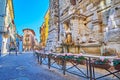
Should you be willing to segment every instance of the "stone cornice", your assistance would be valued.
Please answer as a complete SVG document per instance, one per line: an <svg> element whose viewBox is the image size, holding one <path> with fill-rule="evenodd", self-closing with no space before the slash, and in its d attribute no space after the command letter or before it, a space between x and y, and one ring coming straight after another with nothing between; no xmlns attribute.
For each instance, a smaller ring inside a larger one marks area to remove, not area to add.
<svg viewBox="0 0 120 80"><path fill-rule="evenodd" d="M71 19L72 18L77 17L77 18L85 20L86 18L86 16L82 14L72 13L74 14L69 14L65 16L60 18L60 22L62 23L66 21Z"/></svg>

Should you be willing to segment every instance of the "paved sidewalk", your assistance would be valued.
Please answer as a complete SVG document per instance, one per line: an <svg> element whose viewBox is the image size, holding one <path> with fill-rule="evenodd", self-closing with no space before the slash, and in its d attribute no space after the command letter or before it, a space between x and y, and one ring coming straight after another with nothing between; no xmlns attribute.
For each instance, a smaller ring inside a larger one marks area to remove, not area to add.
<svg viewBox="0 0 120 80"><path fill-rule="evenodd" d="M22 54L18 54L17 56L14 54L8 55L1 57L0 58L0 80L85 80L83 79L77 78L73 78L73 77L69 75L65 76L58 72L53 69L54 70L50 70L46 67L44 65L40 66L35 59L35 55L34 57L32 53L24 53Z"/></svg>

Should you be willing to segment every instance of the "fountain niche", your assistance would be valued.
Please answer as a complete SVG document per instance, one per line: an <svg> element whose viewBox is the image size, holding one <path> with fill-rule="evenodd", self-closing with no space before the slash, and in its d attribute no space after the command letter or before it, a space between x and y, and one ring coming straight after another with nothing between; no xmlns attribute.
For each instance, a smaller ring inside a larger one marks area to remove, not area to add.
<svg viewBox="0 0 120 80"><path fill-rule="evenodd" d="M61 46L63 47L62 52L73 53L78 53L83 52L96 55L102 55L108 50L106 50L107 48L110 53L110 51L112 52L116 50L119 52L120 52L118 47L120 47L119 43L120 43L120 25L119 21L120 21L118 17L120 16L120 9L116 8L109 10L108 9L104 11L100 11L96 10L99 8L94 8L94 9L91 15L88 14L88 17L86 12L85 14L81 8L81 11L78 11L76 7L75 9L75 6L71 6L73 7L67 7L67 9L66 13L60 13L64 15L65 16L61 16L60 21L60 26L63 27L63 30L61 30L64 38ZM117 49L113 50L114 46ZM115 19L117 20L114 20Z"/></svg>
<svg viewBox="0 0 120 80"><path fill-rule="evenodd" d="M95 32L96 31L93 31L86 26L85 23L86 23L85 18L81 17L83 16L77 17L73 16L75 17L73 17L66 21L65 20L63 25L64 29L64 35L65 33L64 38L62 45L63 47L63 52L72 53L78 53L82 52L85 53L83 52L94 54L100 55L100 49L101 45L99 39L97 38L98 37L99 33L98 34L99 30L99 29ZM97 25L99 27L100 27L99 25L100 24L95 24L95 26ZM96 34L97 36L96 38Z"/></svg>

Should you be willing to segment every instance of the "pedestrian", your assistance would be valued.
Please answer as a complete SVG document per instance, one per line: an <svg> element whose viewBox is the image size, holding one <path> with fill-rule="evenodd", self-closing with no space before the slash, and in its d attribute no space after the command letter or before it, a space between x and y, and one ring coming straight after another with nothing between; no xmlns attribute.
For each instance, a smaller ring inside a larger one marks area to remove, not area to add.
<svg viewBox="0 0 120 80"><path fill-rule="evenodd" d="M22 40L20 40L19 45L19 52L22 53L23 48L22 47L22 43L23 45Z"/></svg>
<svg viewBox="0 0 120 80"><path fill-rule="evenodd" d="M0 57L1 55L1 48L0 50Z"/></svg>

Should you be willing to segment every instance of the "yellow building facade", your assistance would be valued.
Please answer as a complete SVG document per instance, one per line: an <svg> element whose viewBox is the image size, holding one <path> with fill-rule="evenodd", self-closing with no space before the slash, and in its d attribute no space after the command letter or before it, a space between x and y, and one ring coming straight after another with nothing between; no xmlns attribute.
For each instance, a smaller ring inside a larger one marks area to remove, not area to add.
<svg viewBox="0 0 120 80"><path fill-rule="evenodd" d="M46 45L48 37L49 25L49 13L50 15L49 11L50 10L48 10L45 15L44 19L44 23L42 25L40 29L40 34L41 34L40 39L41 43L40 41L41 44L41 46L43 49Z"/></svg>
<svg viewBox="0 0 120 80"><path fill-rule="evenodd" d="M45 25L44 22L40 28L40 36L41 34L40 39L40 45L41 47L45 47Z"/></svg>
<svg viewBox="0 0 120 80"><path fill-rule="evenodd" d="M8 4L10 12L10 16L12 20L14 19L14 15L13 6L13 2L12 1L14 0L8 0Z"/></svg>
<svg viewBox="0 0 120 80"><path fill-rule="evenodd" d="M46 39L45 43L46 43L48 36L49 24L49 15L50 17L49 13L50 15L49 11L50 10L48 10L44 18L45 22L45 39Z"/></svg>

